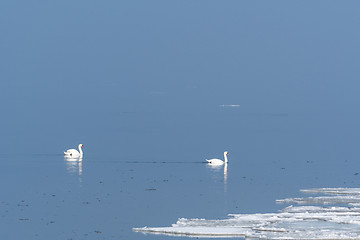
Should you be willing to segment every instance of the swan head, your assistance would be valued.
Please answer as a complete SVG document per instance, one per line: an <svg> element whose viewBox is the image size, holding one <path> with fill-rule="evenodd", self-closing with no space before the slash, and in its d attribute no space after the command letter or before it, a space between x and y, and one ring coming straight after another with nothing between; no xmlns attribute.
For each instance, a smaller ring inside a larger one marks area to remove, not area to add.
<svg viewBox="0 0 360 240"><path fill-rule="evenodd" d="M83 144L79 144L79 149L81 147L82 148L85 146Z"/></svg>
<svg viewBox="0 0 360 240"><path fill-rule="evenodd" d="M225 151L224 154L225 164L228 163L228 159L227 156L229 155L228 151Z"/></svg>

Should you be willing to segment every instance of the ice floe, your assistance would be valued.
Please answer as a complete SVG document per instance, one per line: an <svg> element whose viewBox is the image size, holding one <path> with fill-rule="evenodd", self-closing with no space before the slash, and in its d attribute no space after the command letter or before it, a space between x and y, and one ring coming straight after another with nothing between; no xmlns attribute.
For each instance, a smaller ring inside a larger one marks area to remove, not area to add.
<svg viewBox="0 0 360 240"><path fill-rule="evenodd" d="M349 240L360 239L360 188L319 188L315 189L307 189L301 190L301 192L315 194L325 194L328 196L320 196L300 198L290 198L276 201L279 203L284 203L299 204L303 206L289 206L276 213L238 214L229 214L229 218L217 220L193 219L180 218L177 222L170 227L152 227L134 228L133 230L137 232L196 237L239 237L261 239L321 239L325 240L344 239Z"/></svg>
<svg viewBox="0 0 360 240"><path fill-rule="evenodd" d="M240 105L236 104L224 104L220 105L220 107L240 107Z"/></svg>

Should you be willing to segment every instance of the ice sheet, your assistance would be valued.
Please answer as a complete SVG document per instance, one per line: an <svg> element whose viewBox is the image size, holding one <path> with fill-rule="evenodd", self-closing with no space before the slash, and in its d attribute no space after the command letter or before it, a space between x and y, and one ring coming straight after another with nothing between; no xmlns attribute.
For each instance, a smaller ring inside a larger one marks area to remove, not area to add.
<svg viewBox="0 0 360 240"><path fill-rule="evenodd" d="M229 214L229 218L220 220L192 219L181 218L174 224L170 227L154 227L134 228L133 230L139 232L172 235L176 235L196 237L240 237L260 239L324 239L328 240L332 239L360 239L360 207L360 188L317 188L300 190L305 193L324 194L328 194L332 196L321 196L302 198L291 198L276 201L279 203L292 203L304 205L309 204L321 204L317 206L290 206L286 207L277 213L253 214Z"/></svg>
<svg viewBox="0 0 360 240"><path fill-rule="evenodd" d="M223 107L240 107L240 105L236 104L223 104L219 106Z"/></svg>

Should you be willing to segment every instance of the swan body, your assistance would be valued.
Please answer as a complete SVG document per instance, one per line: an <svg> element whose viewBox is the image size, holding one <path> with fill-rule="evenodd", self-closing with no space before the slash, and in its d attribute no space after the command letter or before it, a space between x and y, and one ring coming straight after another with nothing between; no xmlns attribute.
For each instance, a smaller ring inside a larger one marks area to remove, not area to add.
<svg viewBox="0 0 360 240"><path fill-rule="evenodd" d="M64 152L66 158L81 158L83 157L83 153L82 148L83 148L83 144L79 144L78 147L79 151L75 149L68 149L68 150Z"/></svg>
<svg viewBox="0 0 360 240"><path fill-rule="evenodd" d="M224 161L220 159L208 159L210 160L206 159L206 161L209 163L207 164L214 165L223 165L224 163L228 163L228 160L227 155L229 155L229 154L226 150L224 153L224 160L226 161Z"/></svg>

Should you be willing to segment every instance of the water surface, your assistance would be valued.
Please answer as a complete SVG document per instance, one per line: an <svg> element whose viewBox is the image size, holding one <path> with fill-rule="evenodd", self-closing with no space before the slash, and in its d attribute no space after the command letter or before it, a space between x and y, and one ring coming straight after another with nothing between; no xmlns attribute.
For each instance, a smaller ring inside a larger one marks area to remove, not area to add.
<svg viewBox="0 0 360 240"><path fill-rule="evenodd" d="M352 142L347 145L340 141L335 149L330 146L346 132L349 139L355 137L347 126L348 117L310 116L296 116L289 114L245 114L239 109L225 109L221 107L214 107L212 111L200 113L188 112L160 113L125 113L121 116L129 121L137 121L143 127L129 128L121 134L130 136L126 144L122 137L114 138L110 148L106 148L106 139L98 147L91 144L96 140L84 137L85 156L82 162L66 161L61 153L63 149L51 154L1 154L1 188L4 192L1 202L1 225L4 227L0 237L11 239L20 239L24 238L43 239L53 238L58 239L172 239L177 237L146 235L131 231L135 227L149 227L168 226L181 218L227 219L229 214L258 213L269 213L276 212L286 206L276 204L276 199L302 196L297 191L302 188L325 187L356 187L360 186L357 155L351 148ZM204 162L205 158L222 157L224 149L230 152L228 168L211 168ZM343 126L342 131L327 131L334 121ZM307 128L298 127L307 122ZM151 140L155 135L157 140ZM21 227L22 231L15 231Z"/></svg>

